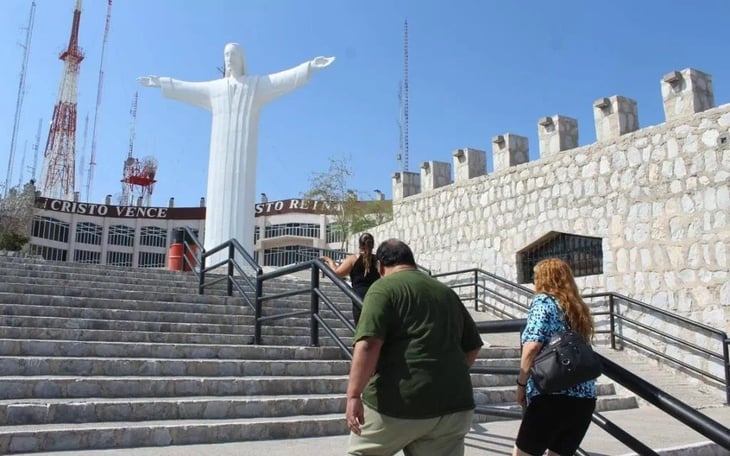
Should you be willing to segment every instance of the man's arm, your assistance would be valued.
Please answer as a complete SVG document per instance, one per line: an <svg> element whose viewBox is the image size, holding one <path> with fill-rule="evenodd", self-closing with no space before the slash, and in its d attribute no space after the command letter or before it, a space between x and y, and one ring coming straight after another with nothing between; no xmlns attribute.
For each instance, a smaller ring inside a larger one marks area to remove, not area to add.
<svg viewBox="0 0 730 456"><path fill-rule="evenodd" d="M347 390L347 404L346 417L348 426L355 434L360 435L360 425L364 423L364 412L361 399L361 396L365 387L375 371L383 344L382 340L372 337L365 337L356 342L350 372Z"/></svg>
<svg viewBox="0 0 730 456"><path fill-rule="evenodd" d="M475 361L478 356L481 347L474 349L467 352L465 354L467 364L470 368L474 363Z"/></svg>

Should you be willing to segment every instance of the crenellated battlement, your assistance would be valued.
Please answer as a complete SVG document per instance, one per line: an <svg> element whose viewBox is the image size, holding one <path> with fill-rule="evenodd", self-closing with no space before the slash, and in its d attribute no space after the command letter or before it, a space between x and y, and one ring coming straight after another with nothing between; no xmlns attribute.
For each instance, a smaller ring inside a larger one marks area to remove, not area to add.
<svg viewBox="0 0 730 456"><path fill-rule="evenodd" d="M667 122L692 115L715 107L711 75L692 68L667 73L660 81L665 117ZM615 141L624 135L640 132L638 106L635 100L620 95L598 98L593 104L593 108L596 143ZM395 202L411 196L453 184L451 163L439 161L422 162L420 172L397 172L393 174L392 181L393 198ZM577 119L562 115L541 117L537 123L540 159L581 147L578 142L579 132ZM529 162L529 146L527 137L511 133L504 133L492 137L493 174ZM471 148L462 148L452 153L455 183L463 182L486 174L486 152Z"/></svg>

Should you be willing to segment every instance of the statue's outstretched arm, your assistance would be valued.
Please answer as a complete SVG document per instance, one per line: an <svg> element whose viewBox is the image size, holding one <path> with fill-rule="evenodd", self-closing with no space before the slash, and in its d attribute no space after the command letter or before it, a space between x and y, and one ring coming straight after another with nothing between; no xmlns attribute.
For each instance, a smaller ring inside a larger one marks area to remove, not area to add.
<svg viewBox="0 0 730 456"><path fill-rule="evenodd" d="M160 77L152 75L150 76L138 77L137 80L142 86L149 87L153 87L157 88L161 87L160 81Z"/></svg>
<svg viewBox="0 0 730 456"><path fill-rule="evenodd" d="M146 76L137 78L140 84L146 87L157 87L161 88L164 96L169 98L174 99L211 111L211 86L212 82L190 82L173 79L168 77Z"/></svg>
<svg viewBox="0 0 730 456"><path fill-rule="evenodd" d="M325 68L331 64L335 59L334 57L318 57L290 69L268 75L262 77L257 88L258 93L262 102L265 103L294 90L304 85L309 79L313 71L319 70Z"/></svg>

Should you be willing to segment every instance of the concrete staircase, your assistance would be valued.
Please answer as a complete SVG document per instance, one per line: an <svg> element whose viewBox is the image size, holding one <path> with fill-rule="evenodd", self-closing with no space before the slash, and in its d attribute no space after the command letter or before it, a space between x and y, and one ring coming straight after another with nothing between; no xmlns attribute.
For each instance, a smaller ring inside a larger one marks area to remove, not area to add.
<svg viewBox="0 0 730 456"><path fill-rule="evenodd" d="M336 435L348 432L343 418L349 362L321 330L321 347L309 347L309 317L288 318L264 327L262 346L253 346L253 313L240 299L223 296L218 290L200 297L191 274L90 265L55 263L0 255L0 454L51 451L163 446ZM513 375L473 376L477 403L515 407ZM599 411L638 406L635 397L617 394L613 383L600 381ZM479 365L517 365L519 353L517 346L483 348ZM297 296L266 304L264 316L307 308L309 296ZM268 294L307 286L302 281L283 279L265 287ZM349 344L352 335L330 312L322 311L322 315ZM336 300L349 316L350 302L343 296ZM334 297L334 286L323 282L325 293Z"/></svg>

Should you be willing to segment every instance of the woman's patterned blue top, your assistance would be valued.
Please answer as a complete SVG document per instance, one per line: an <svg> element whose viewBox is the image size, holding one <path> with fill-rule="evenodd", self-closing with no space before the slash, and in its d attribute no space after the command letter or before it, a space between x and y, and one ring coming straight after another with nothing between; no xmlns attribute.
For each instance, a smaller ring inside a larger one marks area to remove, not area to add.
<svg viewBox="0 0 730 456"><path fill-rule="evenodd" d="M529 309L525 328L521 336L522 345L528 342L538 342L545 345L555 333L563 331L567 329L564 312L554 297L546 294L537 294L533 299ZM596 387L595 380L589 380L563 391L552 393L584 398L596 398ZM534 396L541 394L530 377L527 382L526 393L528 402Z"/></svg>

